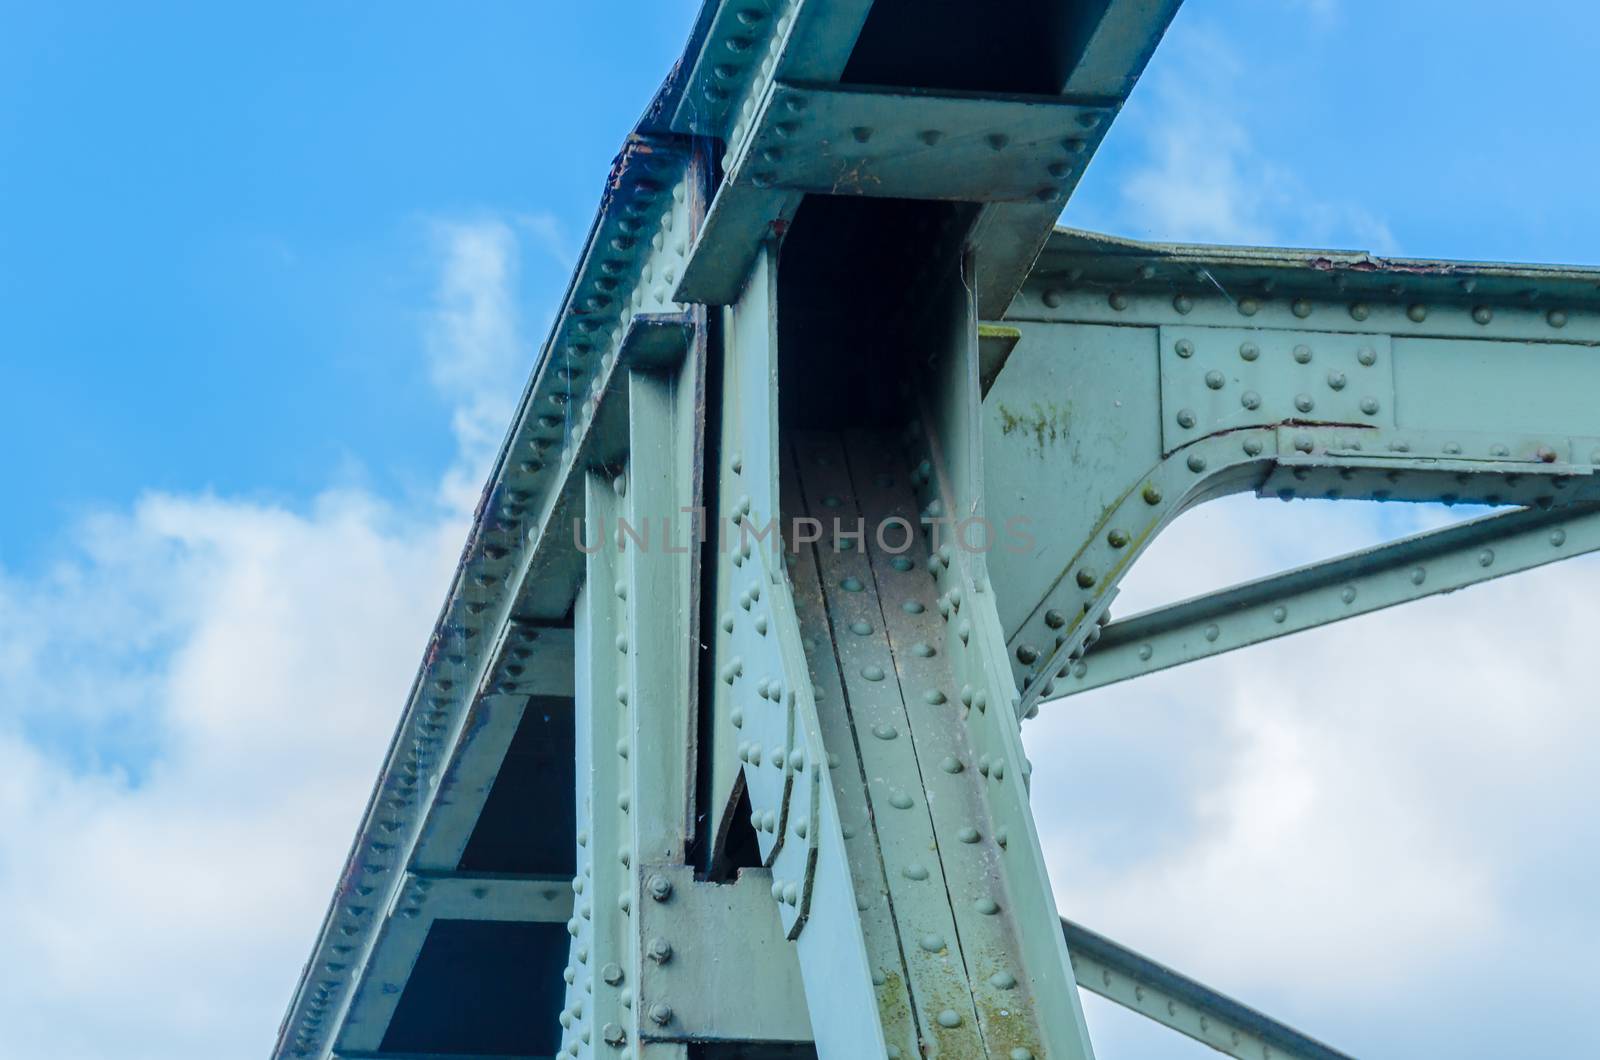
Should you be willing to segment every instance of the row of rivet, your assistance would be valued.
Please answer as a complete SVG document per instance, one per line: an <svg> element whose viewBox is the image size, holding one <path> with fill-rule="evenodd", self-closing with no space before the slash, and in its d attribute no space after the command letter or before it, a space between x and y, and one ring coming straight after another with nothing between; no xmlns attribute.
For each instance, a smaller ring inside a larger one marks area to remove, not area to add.
<svg viewBox="0 0 1600 1060"><path fill-rule="evenodd" d="M1443 308L1452 310L1460 308L1476 325L1487 326L1494 321L1494 307L1487 304L1479 304L1466 308L1448 305ZM1239 315L1253 318L1263 307L1263 300L1253 295L1245 295L1236 299L1226 298ZM1345 303L1346 312L1353 321L1362 322L1368 320L1374 310L1371 303L1358 300ZM1425 303L1414 302L1406 305L1404 315L1411 323L1420 324L1426 321L1434 308ZM1291 301L1288 306L1295 317L1303 320L1312 316L1318 303L1302 297ZM1050 308L1057 308L1063 304L1066 292L1061 288L1047 287L1038 295L1041 303ZM1563 329L1569 321L1570 315L1566 309L1552 308L1544 314L1545 324L1554 329ZM1195 296L1180 292L1172 297L1172 307L1181 315L1189 315L1196 306ZM1107 304L1117 312L1126 311L1131 304L1127 293L1114 289L1106 297ZM1141 274L1141 279L1151 278Z"/></svg>
<svg viewBox="0 0 1600 1060"><path fill-rule="evenodd" d="M975 687L971 680L985 682L982 643L968 609L970 595L982 594L984 583L971 581L964 566L946 543L930 553L928 569L934 578L938 612L952 633L949 656L952 670L962 682L958 698L978 773L997 786L982 789L992 817L996 810L996 799L1021 815L1029 813L1025 793L1015 798L1016 787L1002 787L1009 773L1006 767L1007 754L995 744L994 734L1001 726L1014 726L1014 712L988 712L989 690L981 683ZM909 480L924 499L924 510L943 508L936 494L936 478L927 459L913 462ZM1008 967L997 968L983 981L991 988L1005 992L1018 986L1018 976ZM991 821L993 846L1002 853L1011 851L1007 826ZM980 829L969 825L959 829L955 838L962 844L978 844L984 838ZM1001 911L992 898L978 898L973 907L980 915L991 916ZM1034 1052L1018 1045L1003 1055L1029 1060ZM939 766L948 773L966 768L959 760L945 759ZM925 444L915 428L907 432L907 445L914 448ZM1020 777L1013 778L1013 785L1025 782L1030 769L1025 757L1021 762ZM978 620L997 626L997 617L990 611Z"/></svg>
<svg viewBox="0 0 1600 1060"><path fill-rule="evenodd" d="M871 661L852 667L844 662L856 647L875 646L874 654L891 661L896 656L885 629L880 631L870 617L899 610L906 615L923 614L925 607L911 591L898 603L892 579L903 576L916 577L916 568L908 556L897 556L883 576L874 577L870 557L854 549L827 550L834 573L823 575L836 639L848 630L850 636L836 643L841 671L866 683L852 699L856 725L862 737L871 736L877 748L865 744L861 749L869 778L883 770L887 762L908 758L913 764L908 775L918 778L925 800L918 801L909 790L886 780L888 807L907 812L923 806L925 814L912 818L877 816L883 865L908 887L934 881L943 891L953 885L944 875L944 858L928 862L916 833L930 829L927 849L938 850L932 798L925 789L933 780L917 766L917 742L908 730L905 743L899 743L903 726L910 726L913 702L940 708L949 698L934 683L920 694L902 685L896 695L887 686L882 693L867 690L890 679L890 667ZM918 908L916 902L895 906L900 932L916 939L915 954L946 960L955 950L949 933L956 928L953 920L930 931L903 920ZM834 480L836 491L820 498L824 508L860 510L854 502L840 496L850 485L850 473L824 449L812 454L812 462L823 470L816 474ZM952 1008L942 1008L929 1015L940 1029L969 1033L964 1015ZM939 658L938 648L924 639L907 646L907 654L920 662ZM954 912L947 897L923 897L924 908L943 908L947 920ZM927 961L910 961L913 987L925 983ZM948 776L965 770L959 758L949 755L939 765ZM980 831L968 827L961 842L979 843ZM891 1043L886 1054L891 1058L901 1057L901 1050ZM887 977L879 970L873 980L881 987ZM906 663L895 669L897 678L904 676ZM852 611L866 616L846 621ZM906 847L907 826L912 842Z"/></svg>

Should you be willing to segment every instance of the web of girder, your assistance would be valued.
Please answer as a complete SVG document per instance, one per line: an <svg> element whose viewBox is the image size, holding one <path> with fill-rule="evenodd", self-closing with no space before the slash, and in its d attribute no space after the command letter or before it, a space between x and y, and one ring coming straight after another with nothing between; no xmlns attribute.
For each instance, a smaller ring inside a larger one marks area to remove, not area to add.
<svg viewBox="0 0 1600 1060"><path fill-rule="evenodd" d="M685 54L617 159L581 262L485 492L460 568L274 1052L277 1057L568 1056L1091 1056L1076 987L1085 987L1235 1057L1337 1057L1333 1050L1058 916L1030 811L1019 721L1056 697L1594 549L1600 440L1592 346L1600 342L1600 276L1588 270L1385 260L1358 254L1147 245L1051 228L1173 13L1177 2L736 1L707 3ZM1143 548L1186 507L1241 489L1262 494L1487 503L1515 510L1122 621L1107 621L1116 585Z"/></svg>

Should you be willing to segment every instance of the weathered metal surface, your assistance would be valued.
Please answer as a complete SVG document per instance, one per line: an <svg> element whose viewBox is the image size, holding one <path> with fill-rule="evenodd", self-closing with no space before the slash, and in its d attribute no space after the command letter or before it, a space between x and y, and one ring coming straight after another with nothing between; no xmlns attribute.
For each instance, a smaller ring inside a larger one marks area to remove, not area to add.
<svg viewBox="0 0 1600 1060"><path fill-rule="evenodd" d="M618 156L583 254L483 497L462 562L274 1052L277 1057L496 1055L683 1058L691 1045L788 1057L811 1043L822 1060L862 1056L1090 1057L1078 982L1233 1055L1338 1055L1099 937L1080 932L1070 963L1030 809L1019 721L1047 697L1590 549L1600 453L1600 272L1585 270L1389 260L1359 254L1149 245L1049 229L1176 9L1174 0L968 5L886 0L713 0L698 19L686 53ZM1247 488L1268 496L1483 502L1531 507L1101 628L1119 581L1150 541L1187 506ZM496 1008L451 1023L453 984L474 968L515 988ZM776 535L785 517L848 514L864 522L784 552ZM747 986L756 1001L733 1012L727 998ZM909 552L885 542L904 523Z"/></svg>

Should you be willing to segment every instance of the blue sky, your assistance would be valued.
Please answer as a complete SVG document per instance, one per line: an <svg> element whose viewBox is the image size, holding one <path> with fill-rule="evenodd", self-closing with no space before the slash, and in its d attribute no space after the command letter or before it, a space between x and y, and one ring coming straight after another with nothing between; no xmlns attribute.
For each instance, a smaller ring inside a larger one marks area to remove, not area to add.
<svg viewBox="0 0 1600 1060"><path fill-rule="evenodd" d="M683 44L692 3L389 5L25 4L0 0L0 448L7 473L0 513L0 936L23 975L0 990L0 1054L46 1058L260 1056L303 960L460 544L471 502L589 224L609 160ZM1065 762L1034 791L1063 910L1365 1055L1576 1053L1600 1050L1581 989L1600 923L1582 899L1600 884L1590 809L1600 733L1584 709L1585 582L1549 572L1111 690L1030 724L1030 750ZM1350 246L1406 255L1597 263L1600 228L1593 192L1600 13L1580 2L1405 4L1360 0L1190 0L1067 212L1066 222L1146 238ZM1428 510L1271 504L1223 501L1183 520L1134 574L1126 602L1176 595L1426 525ZM1159 1060L1198 1054L1092 1004L1103 1057ZM1250 555L1221 545L1249 533Z"/></svg>

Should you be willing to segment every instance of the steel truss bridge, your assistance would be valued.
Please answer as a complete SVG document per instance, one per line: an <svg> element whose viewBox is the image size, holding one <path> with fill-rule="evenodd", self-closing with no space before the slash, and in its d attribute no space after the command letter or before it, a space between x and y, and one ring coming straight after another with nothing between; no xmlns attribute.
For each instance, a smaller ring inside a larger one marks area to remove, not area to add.
<svg viewBox="0 0 1600 1060"><path fill-rule="evenodd" d="M1093 1055L1078 995L1083 987L1239 1059L1331 1058L1337 1051L1058 915L1031 813L1021 721L1081 691L1600 548L1600 271L1371 258L1367 254L1140 244L1052 226L1172 17L1178 0L708 0L683 55L614 162L585 250L484 493L467 546L273 1054L277 1058L565 1057L1075 1060ZM1124 619L1108 617L1120 578L1182 510L1239 490L1263 495L1487 504L1502 512Z"/></svg>

